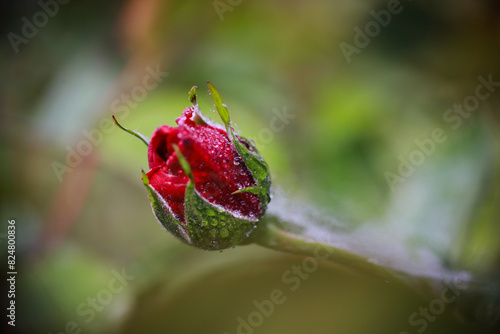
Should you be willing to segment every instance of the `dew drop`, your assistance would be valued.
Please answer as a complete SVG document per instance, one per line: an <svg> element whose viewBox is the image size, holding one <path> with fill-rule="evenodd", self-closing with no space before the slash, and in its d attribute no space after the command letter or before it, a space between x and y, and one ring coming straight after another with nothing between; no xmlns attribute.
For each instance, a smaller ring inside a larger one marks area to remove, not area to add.
<svg viewBox="0 0 500 334"><path fill-rule="evenodd" d="M223 238L227 237L229 234L229 232L226 228L222 228L220 231L220 236Z"/></svg>

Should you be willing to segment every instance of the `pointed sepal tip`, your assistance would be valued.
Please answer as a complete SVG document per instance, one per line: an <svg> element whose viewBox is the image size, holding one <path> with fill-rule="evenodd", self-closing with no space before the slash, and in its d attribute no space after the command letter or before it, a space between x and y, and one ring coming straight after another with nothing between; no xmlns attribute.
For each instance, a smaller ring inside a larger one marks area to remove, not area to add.
<svg viewBox="0 0 500 334"><path fill-rule="evenodd" d="M132 135L142 141L145 145L149 147L149 138L142 134L136 131L123 127L117 120L113 114L112 117L114 124L124 131Z"/></svg>

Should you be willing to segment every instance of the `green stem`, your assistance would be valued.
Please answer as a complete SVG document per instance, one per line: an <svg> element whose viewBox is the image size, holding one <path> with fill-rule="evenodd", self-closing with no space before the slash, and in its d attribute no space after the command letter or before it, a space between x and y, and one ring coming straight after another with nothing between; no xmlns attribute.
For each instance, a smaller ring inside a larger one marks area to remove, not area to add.
<svg viewBox="0 0 500 334"><path fill-rule="evenodd" d="M456 301L449 305L450 309L460 321L481 329L488 328L495 328L491 333L496 333L500 326L500 283L485 279L480 280L476 277L467 279L458 274L449 276L433 276L419 275L394 269L375 263L368 258L354 253L348 249L344 249L331 245L327 241L317 240L301 234L301 227L291 222L284 221L278 216L269 213L261 219L262 230L255 243L267 248L283 252L314 258L319 262L324 261L339 266L343 269L349 269L368 277L372 276L385 281L397 289L414 294L422 298L424 303L429 303L434 300L440 300L446 291L449 295L453 290L457 297ZM309 223L324 232L325 237L335 232L313 222Z"/></svg>
<svg viewBox="0 0 500 334"><path fill-rule="evenodd" d="M264 230L255 243L267 248L288 253L315 258L318 262L325 261L362 273L374 276L400 289L416 293L425 299L435 298L443 287L441 280L429 277L416 276L390 269L372 262L369 259L346 250L332 246L319 240L314 240L307 238L283 228L283 223L275 217L267 215L263 220Z"/></svg>

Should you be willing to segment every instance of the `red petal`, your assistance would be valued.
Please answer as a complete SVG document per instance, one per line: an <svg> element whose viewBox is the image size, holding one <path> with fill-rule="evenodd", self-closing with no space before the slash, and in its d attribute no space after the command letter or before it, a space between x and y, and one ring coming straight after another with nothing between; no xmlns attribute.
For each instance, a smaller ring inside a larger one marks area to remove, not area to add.
<svg viewBox="0 0 500 334"><path fill-rule="evenodd" d="M189 179L184 174L180 175L173 175L166 173L164 168L158 166L157 168L150 170L147 174L150 184L167 203L176 219L184 223L185 223L184 196L187 183Z"/></svg>
<svg viewBox="0 0 500 334"><path fill-rule="evenodd" d="M252 219L258 218L260 211L260 203L257 195L250 193L231 194L237 190L256 185L254 179L224 131L209 125L198 125L188 130L184 129L180 132L181 137L179 146L191 166L195 180L196 188L201 195L211 203L219 205L226 209Z"/></svg>
<svg viewBox="0 0 500 334"><path fill-rule="evenodd" d="M174 151L171 145L166 146L170 142L174 142L177 138L178 133L180 129L164 125L156 129L153 134L148 148L148 160L150 169L157 167L165 163L168 158Z"/></svg>
<svg viewBox="0 0 500 334"><path fill-rule="evenodd" d="M194 108L187 108L176 121L180 127L175 128L164 126L159 127L153 134L148 151L149 164L151 169L148 173L150 183L167 202L178 219L185 223L184 204L184 196L186 185L189 179L182 170L171 144L177 144L190 165L195 179L195 188L201 195L211 203L221 206L225 209L250 219L257 219L260 213L260 201L257 195L250 193L242 193L231 195L235 191L256 185L251 173L243 162L224 130L210 125L196 125L193 119Z"/></svg>

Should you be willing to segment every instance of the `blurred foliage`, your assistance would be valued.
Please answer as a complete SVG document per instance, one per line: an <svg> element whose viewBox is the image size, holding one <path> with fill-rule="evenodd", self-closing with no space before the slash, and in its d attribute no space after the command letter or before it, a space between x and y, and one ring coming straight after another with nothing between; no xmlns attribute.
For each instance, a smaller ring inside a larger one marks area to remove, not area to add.
<svg viewBox="0 0 500 334"><path fill-rule="evenodd" d="M403 12L392 16L391 23L348 63L339 46L341 42L353 43L355 26L363 27L374 18L369 13L387 8L387 2L378 0L334 1L244 1L219 16L212 1L113 0L61 3L57 13L16 53L8 38L9 33L21 34L24 16L30 21L41 10L38 1L2 1L0 22L3 38L0 47L0 130L1 230L4 234L7 219L17 219L19 282L18 330L28 333L62 332L69 321L75 321L84 332L134 332L211 333L236 332L236 317L250 314L253 300L261 300L282 285L281 274L300 259L250 246L212 254L187 247L165 232L153 218L139 170L148 168L144 144L113 128L104 133L101 123L116 113L123 125L149 135L161 124L172 124L188 104L187 91L198 84L200 108L212 119L219 120L204 84L209 79L220 91L241 134L254 139L271 168L274 184L352 226L392 222L395 236L399 225L410 226L413 230L426 229L423 240L447 240L447 245L435 244L451 267L498 279L500 264L499 124L500 94L496 91L455 131L442 119L445 111L474 93L480 75L500 81L500 7L496 0L402 1ZM416 331L408 323L408 316L424 305L424 301L378 282L330 265L322 265L297 292L287 294L288 301L254 333L280 333L312 331L316 333ZM406 158L416 147L414 141L426 139L439 126L449 138L393 193L383 173L397 171L400 155ZM108 286L113 271L124 268L136 278L88 323L75 309ZM76 150L94 129L103 133L95 146L59 181L52 163L67 164L68 148ZM118 112L126 104L119 99L141 86L148 70L157 68L169 74L141 100ZM447 312L432 324L427 332L470 331ZM286 109L294 118L268 141L261 130L269 127L276 112ZM426 239L434 230L453 232L451 237ZM450 224L441 229L440 220Z"/></svg>

